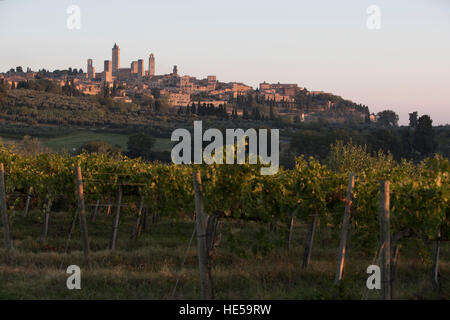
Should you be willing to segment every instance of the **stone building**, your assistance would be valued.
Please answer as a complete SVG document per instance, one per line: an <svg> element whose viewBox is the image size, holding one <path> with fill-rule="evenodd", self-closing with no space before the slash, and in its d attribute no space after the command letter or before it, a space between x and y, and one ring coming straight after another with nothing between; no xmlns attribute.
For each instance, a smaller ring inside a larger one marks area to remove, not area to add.
<svg viewBox="0 0 450 320"><path fill-rule="evenodd" d="M168 102L172 107L181 106L188 106L186 105L190 104L190 94L184 93L180 91L176 92L170 92L166 95L168 95Z"/></svg>
<svg viewBox="0 0 450 320"><path fill-rule="evenodd" d="M245 94L253 88L249 86L241 83L239 83L233 82L235 83L231 83L231 86L234 99L235 98L237 98L237 96Z"/></svg>
<svg viewBox="0 0 450 320"><path fill-rule="evenodd" d="M120 81L127 81L131 80L132 76L131 72L131 68L120 68L117 75L117 79Z"/></svg>
<svg viewBox="0 0 450 320"><path fill-rule="evenodd" d="M194 89L194 85L191 81L190 76L187 76L187 75L180 78L180 88L182 91L190 94Z"/></svg>
<svg viewBox="0 0 450 320"><path fill-rule="evenodd" d="M262 93L277 94L281 96L288 96L293 97L298 93L301 88L299 88L297 84L283 84L279 83L275 84L270 84L265 82L260 84L260 92Z"/></svg>
<svg viewBox="0 0 450 320"><path fill-rule="evenodd" d="M217 81L217 80L216 76L212 75L208 75L210 76L207 76L207 83L208 91L212 91L216 89Z"/></svg>
<svg viewBox="0 0 450 320"><path fill-rule="evenodd" d="M131 66L131 73L134 74L138 74L138 61L132 61Z"/></svg>

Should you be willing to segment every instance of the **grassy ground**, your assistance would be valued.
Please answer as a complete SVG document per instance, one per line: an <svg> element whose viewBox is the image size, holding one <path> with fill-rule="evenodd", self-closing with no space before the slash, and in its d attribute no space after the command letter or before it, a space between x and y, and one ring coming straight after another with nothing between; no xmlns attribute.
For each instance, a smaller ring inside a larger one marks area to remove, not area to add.
<svg viewBox="0 0 450 320"><path fill-rule="evenodd" d="M170 299L193 228L193 221L188 218L177 221L163 219L155 225L150 220L142 236L138 241L129 240L134 221L133 212L124 212L121 220L117 252L110 252L108 248L113 217L102 212L95 223L88 223L91 251L91 266L82 268L81 290L67 290L66 285L66 267L73 264L82 266L80 231L76 229L69 246L69 253L64 255L71 218L65 213L52 213L47 240L39 240L41 229L41 220L38 212L34 212L25 219L20 212L13 216L12 231L15 249L10 253L0 248L0 299ZM366 270L374 256L349 248L343 285L339 288L332 286L336 265L338 243L326 228L319 230L315 240L310 268L301 270L301 263L306 227L300 224L295 225L293 246L289 252L283 244L276 247L270 252L262 255L256 235L262 226L254 223L227 222L224 227L222 240L217 250L214 272L214 285L217 299L361 299L366 291ZM422 262L413 249L407 245L401 251L394 293L396 299L450 299L450 283L448 276L450 269L450 248L446 243L441 252L441 272L443 276L443 286L440 293L432 291L430 281L430 265ZM179 299L196 299L200 298L195 238L188 253L184 271L174 298ZM368 299L380 299L379 292L371 291ZM272 234L273 240L284 240L276 234ZM235 235L236 242L229 237L231 230ZM257 249L254 254L252 247Z"/></svg>
<svg viewBox="0 0 450 320"><path fill-rule="evenodd" d="M77 149L88 142L95 141L103 141L113 146L118 145L125 151L127 151L127 142L129 136L124 134L104 133L100 133L85 131L64 136L52 138L45 138L39 139L43 147L55 152L67 151L71 152L72 150ZM170 151L172 147L172 143L170 139L156 138L154 149L156 151ZM3 137L2 139L5 144L16 144L21 142L19 140Z"/></svg>
<svg viewBox="0 0 450 320"><path fill-rule="evenodd" d="M42 139L41 142L43 146L49 148L50 150L58 152L64 150L72 151L74 148L76 149L88 142L93 141L101 141L106 142L112 146L117 145L121 146L122 149L126 149L127 145L128 136L120 134L101 133L89 132L81 132L65 136L52 138L48 139Z"/></svg>

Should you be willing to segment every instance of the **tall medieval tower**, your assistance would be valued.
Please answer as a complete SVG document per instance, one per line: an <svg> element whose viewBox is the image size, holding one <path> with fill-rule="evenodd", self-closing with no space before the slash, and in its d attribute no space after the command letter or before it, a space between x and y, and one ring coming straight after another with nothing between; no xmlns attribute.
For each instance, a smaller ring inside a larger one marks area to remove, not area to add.
<svg viewBox="0 0 450 320"><path fill-rule="evenodd" d="M138 78L141 79L145 76L144 62L145 61L141 59L139 60L138 61Z"/></svg>
<svg viewBox="0 0 450 320"><path fill-rule="evenodd" d="M88 79L91 80L95 79L95 69L93 65L93 61L92 59L88 59L87 65L87 69Z"/></svg>
<svg viewBox="0 0 450 320"><path fill-rule="evenodd" d="M108 60L107 59L104 63L103 81L103 82L107 83L111 83L112 81L112 61Z"/></svg>
<svg viewBox="0 0 450 320"><path fill-rule="evenodd" d="M153 77L155 74L155 58L153 53L151 53L149 59L149 77Z"/></svg>
<svg viewBox="0 0 450 320"><path fill-rule="evenodd" d="M112 74L115 75L117 74L119 69L120 69L120 48L118 47L116 43L115 43L113 48L112 49Z"/></svg>

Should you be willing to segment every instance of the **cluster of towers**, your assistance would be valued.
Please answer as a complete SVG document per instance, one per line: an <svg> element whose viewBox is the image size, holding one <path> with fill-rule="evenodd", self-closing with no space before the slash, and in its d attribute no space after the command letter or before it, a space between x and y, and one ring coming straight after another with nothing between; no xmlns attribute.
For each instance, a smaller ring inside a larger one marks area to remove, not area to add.
<svg viewBox="0 0 450 320"><path fill-rule="evenodd" d="M120 79L126 79L134 75L140 80L141 79L146 76L151 77L155 76L155 58L153 53L150 54L149 61L149 67L147 72L145 71L144 62L142 59L132 62L130 68L120 68L120 49L115 43L112 49L112 60L104 60L104 71L102 75L102 81L109 83L113 82L113 77ZM88 79L93 80L96 78L95 68L94 68L92 59L88 59L87 66Z"/></svg>

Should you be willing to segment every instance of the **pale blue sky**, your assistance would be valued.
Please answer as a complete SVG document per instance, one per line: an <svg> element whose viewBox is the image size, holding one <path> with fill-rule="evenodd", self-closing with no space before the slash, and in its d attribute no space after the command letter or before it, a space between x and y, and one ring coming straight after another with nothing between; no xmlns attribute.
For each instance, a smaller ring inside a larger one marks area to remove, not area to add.
<svg viewBox="0 0 450 320"><path fill-rule="evenodd" d="M316 1L288 0L229 0L225 1L207 0L39 0L2 0L0 4L0 72L19 65L25 67L55 69L73 67L86 69L86 59L93 58L97 71L103 71L103 61L111 58L111 49L115 41L121 48L121 65L128 67L131 61L144 58L147 66L149 52L155 52L158 74L169 73L176 63L180 74L202 77L212 74L222 81L240 81L256 87L261 81L295 83L312 90L321 90L334 93L369 106L373 113L390 108L400 114L401 123L408 123L408 112L417 110L421 114L429 114L436 124L450 124L450 0L320 0ZM81 30L68 30L66 26L67 15L66 9L71 3L81 7ZM365 11L369 5L378 5L381 9L381 30L369 30L366 26L368 15Z"/></svg>

